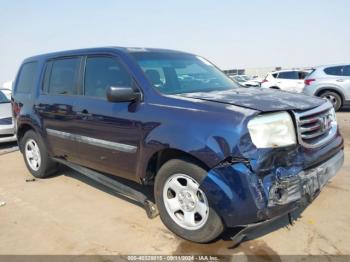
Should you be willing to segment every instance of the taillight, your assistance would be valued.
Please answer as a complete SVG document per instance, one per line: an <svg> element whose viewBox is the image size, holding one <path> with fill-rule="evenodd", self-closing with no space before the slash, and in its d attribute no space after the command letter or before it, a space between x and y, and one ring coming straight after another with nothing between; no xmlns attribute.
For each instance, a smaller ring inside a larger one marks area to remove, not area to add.
<svg viewBox="0 0 350 262"><path fill-rule="evenodd" d="M265 79L261 82L264 83L269 82L267 81L269 80Z"/></svg>
<svg viewBox="0 0 350 262"><path fill-rule="evenodd" d="M314 81L316 81L316 79L305 79L304 82L305 85L309 85Z"/></svg>
<svg viewBox="0 0 350 262"><path fill-rule="evenodd" d="M20 105L19 107L18 103L12 103L12 105L14 116L17 116L20 112Z"/></svg>

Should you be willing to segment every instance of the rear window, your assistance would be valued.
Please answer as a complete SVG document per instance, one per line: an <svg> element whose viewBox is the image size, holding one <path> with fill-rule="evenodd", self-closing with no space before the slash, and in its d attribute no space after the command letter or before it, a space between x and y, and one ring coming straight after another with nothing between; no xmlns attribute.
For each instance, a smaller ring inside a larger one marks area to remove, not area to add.
<svg viewBox="0 0 350 262"><path fill-rule="evenodd" d="M2 91L0 91L0 104L3 103L9 103L10 101Z"/></svg>
<svg viewBox="0 0 350 262"><path fill-rule="evenodd" d="M278 74L278 78L283 79L299 79L299 77L298 72L294 71L288 71L286 72L281 72Z"/></svg>
<svg viewBox="0 0 350 262"><path fill-rule="evenodd" d="M18 93L31 93L31 92L35 86L35 78L37 74L38 67L38 63L36 62L29 62L31 63L27 63L23 64L20 70L19 77L18 75L17 85L15 89L17 94Z"/></svg>
<svg viewBox="0 0 350 262"><path fill-rule="evenodd" d="M56 95L74 95L78 94L78 74L80 63L80 58L69 58L65 59L54 60L52 63L51 74L49 80L49 85L48 90L49 94Z"/></svg>
<svg viewBox="0 0 350 262"><path fill-rule="evenodd" d="M336 66L332 67L329 67L324 69L324 72L329 75L342 76L342 72L343 66Z"/></svg>
<svg viewBox="0 0 350 262"><path fill-rule="evenodd" d="M346 66L343 68L343 75L346 76L350 76L350 65Z"/></svg>

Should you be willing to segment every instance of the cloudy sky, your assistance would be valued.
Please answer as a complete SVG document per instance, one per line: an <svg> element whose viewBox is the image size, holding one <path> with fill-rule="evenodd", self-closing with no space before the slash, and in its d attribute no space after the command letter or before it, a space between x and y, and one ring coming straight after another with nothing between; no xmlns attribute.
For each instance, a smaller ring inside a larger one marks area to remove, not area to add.
<svg viewBox="0 0 350 262"><path fill-rule="evenodd" d="M287 0L282 1L272 0L258 1L190 0L94 0L62 0L58 1L36 0L21 1L17 0L0 0L0 83L13 79L22 60L29 56L42 53L60 50L111 45L126 46L159 47L187 51L202 55L224 69L232 68L282 66L287 67L307 66L350 61L350 0L311 0L307 1Z"/></svg>

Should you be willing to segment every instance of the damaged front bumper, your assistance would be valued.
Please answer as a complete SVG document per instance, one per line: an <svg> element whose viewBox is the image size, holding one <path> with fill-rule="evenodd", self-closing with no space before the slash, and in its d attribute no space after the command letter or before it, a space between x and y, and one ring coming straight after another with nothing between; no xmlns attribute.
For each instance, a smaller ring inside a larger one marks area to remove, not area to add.
<svg viewBox="0 0 350 262"><path fill-rule="evenodd" d="M227 227L243 226L249 224L256 223L274 218L293 210L308 203L313 200L318 193L332 177L334 177L343 164L344 160L344 154L342 149L331 158L316 167L295 173L283 168L277 168L274 173L267 175L262 178L253 172L246 163L235 163L231 165L221 166L210 170L207 177L202 182L201 187L207 195L208 200L222 218Z"/></svg>

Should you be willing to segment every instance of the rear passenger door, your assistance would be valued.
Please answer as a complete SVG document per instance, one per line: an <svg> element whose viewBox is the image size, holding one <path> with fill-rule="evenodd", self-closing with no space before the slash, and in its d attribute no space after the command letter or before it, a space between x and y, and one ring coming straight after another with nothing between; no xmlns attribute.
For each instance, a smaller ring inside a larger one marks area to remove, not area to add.
<svg viewBox="0 0 350 262"><path fill-rule="evenodd" d="M324 72L326 75L326 82L330 84L332 86L336 86L342 92L345 97L345 100L350 100L350 65L346 65L344 66L343 65L339 66L325 67Z"/></svg>
<svg viewBox="0 0 350 262"><path fill-rule="evenodd" d="M350 100L350 65L347 65L343 67L343 74L344 84L343 86L345 98L346 100Z"/></svg>
<svg viewBox="0 0 350 262"><path fill-rule="evenodd" d="M48 143L48 147L53 156L64 158L72 162L78 162L79 158L78 146L78 142L70 135L75 132L76 127L75 122L77 120L76 103L80 90L81 67L82 57L68 57L55 59L48 61L46 65L43 83L43 89L34 106L36 112L40 115L46 136L46 140Z"/></svg>
<svg viewBox="0 0 350 262"><path fill-rule="evenodd" d="M281 72L278 74L277 85L283 90L293 92L299 92L299 89L302 89L303 85L303 80L301 80L300 81L299 76L297 71L284 71L286 72Z"/></svg>
<svg viewBox="0 0 350 262"><path fill-rule="evenodd" d="M110 86L116 86L129 87L134 85L133 78L121 61L117 57L105 55L94 55L85 57L84 62L83 95L77 104L77 115L75 132L81 142L79 146L81 164L99 171L124 177L131 179L135 177L137 159L141 134L140 113L143 105L126 102L113 103L106 100L106 89Z"/></svg>

